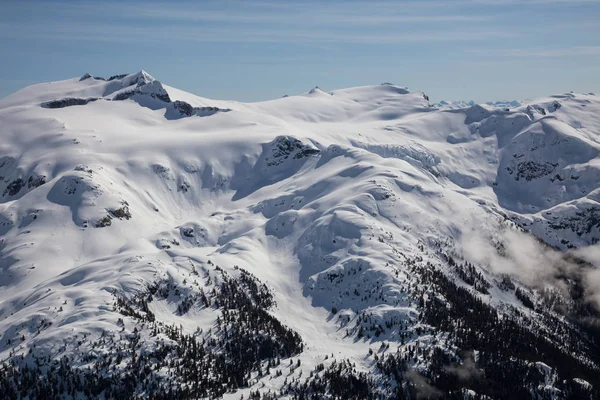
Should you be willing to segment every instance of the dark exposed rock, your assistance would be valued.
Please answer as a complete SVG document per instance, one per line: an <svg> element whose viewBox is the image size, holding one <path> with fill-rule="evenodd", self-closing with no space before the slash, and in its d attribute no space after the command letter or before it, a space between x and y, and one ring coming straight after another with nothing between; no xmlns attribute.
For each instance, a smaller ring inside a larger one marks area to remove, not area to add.
<svg viewBox="0 0 600 400"><path fill-rule="evenodd" d="M98 98L66 98L45 102L40 105L44 108L54 109L80 105L85 105L91 102L98 100Z"/></svg>
<svg viewBox="0 0 600 400"><path fill-rule="evenodd" d="M113 99L115 101L120 101L128 99L135 95L145 95L162 101L168 103L172 102L168 94L152 93L144 93L139 90L139 87L141 87L144 85L141 85L134 89L122 92L117 94Z"/></svg>
<svg viewBox="0 0 600 400"><path fill-rule="evenodd" d="M217 107L192 107L189 103L182 101L173 102L174 107L181 115L189 117L192 116L209 116L215 114L219 112L225 112L232 111L229 109L221 109Z"/></svg>
<svg viewBox="0 0 600 400"><path fill-rule="evenodd" d="M189 103L181 101L175 101L174 103L174 107L182 114L187 116L191 116L194 110L194 106L193 108Z"/></svg>
<svg viewBox="0 0 600 400"><path fill-rule="evenodd" d="M106 215L95 223L95 227L99 228L102 227L110 226L112 223L112 218L108 215Z"/></svg>
<svg viewBox="0 0 600 400"><path fill-rule="evenodd" d="M25 181L21 178L17 178L17 179L10 182L7 186L3 194L3 196L7 195L8 194L9 196L13 196L17 195L20 190L26 185Z"/></svg>
<svg viewBox="0 0 600 400"><path fill-rule="evenodd" d="M528 106L527 107L527 112L532 118L536 111L537 112L543 115L546 115L546 110L541 107L538 105L530 105Z"/></svg>
<svg viewBox="0 0 600 400"><path fill-rule="evenodd" d="M120 74L118 75L114 75L108 78L108 81L116 80L121 79L125 77L130 74Z"/></svg>
<svg viewBox="0 0 600 400"><path fill-rule="evenodd" d="M190 185L189 183L184 181L178 187L178 191L180 192L187 193L190 187Z"/></svg>
<svg viewBox="0 0 600 400"><path fill-rule="evenodd" d="M517 181L523 178L527 181L540 178L547 175L553 173L558 165L557 163L553 163L547 162L541 163L534 161L526 161L518 163L512 163L511 166L507 167L507 170L511 175L516 174L515 178Z"/></svg>
<svg viewBox="0 0 600 400"><path fill-rule="evenodd" d="M316 154L320 152L320 150L312 148L305 147L293 157L296 159L298 159L310 156Z"/></svg>
<svg viewBox="0 0 600 400"><path fill-rule="evenodd" d="M113 210L109 210L110 214L114 217L120 219L124 219L128 220L132 217L130 212L128 206L127 202L123 202L123 203L122 207Z"/></svg>
<svg viewBox="0 0 600 400"><path fill-rule="evenodd" d="M79 80L79 81L83 81L91 78L95 80L99 80L106 81L105 77L93 76L88 73L85 73Z"/></svg>
<svg viewBox="0 0 600 400"><path fill-rule="evenodd" d="M265 159L268 166L275 166L281 164L283 161L291 156L295 159L299 159L319 153L321 151L311 146L306 145L299 140L295 138L287 136L278 136L273 143L272 156Z"/></svg>
<svg viewBox="0 0 600 400"><path fill-rule="evenodd" d="M44 175L37 177L30 176L28 180L28 188L36 188L46 183L46 179L45 181L46 176Z"/></svg>
<svg viewBox="0 0 600 400"><path fill-rule="evenodd" d="M128 99L137 94L139 94L140 93L135 90L128 90L130 91L125 91L117 94L113 99L115 101L122 101ZM151 97L155 97L157 95L155 95Z"/></svg>
<svg viewBox="0 0 600 400"><path fill-rule="evenodd" d="M168 94L151 94L151 97L155 98L168 103L172 101L171 100Z"/></svg>
<svg viewBox="0 0 600 400"><path fill-rule="evenodd" d="M129 90L131 91L127 91L119 93L112 99L115 101L120 101L128 99L137 93L136 92L135 90Z"/></svg>
<svg viewBox="0 0 600 400"><path fill-rule="evenodd" d="M38 176L30 175L26 182L23 178L18 178L14 180L8 182L4 192L3 191L3 196L9 195L10 196L16 196L26 185L29 189L36 188L42 185L46 182L46 175Z"/></svg>
<svg viewBox="0 0 600 400"><path fill-rule="evenodd" d="M600 207L591 207L579 210L569 217L566 217L557 222L552 222L549 226L554 229L569 229L576 233L579 236L591 233L592 229L596 228L600 229Z"/></svg>
<svg viewBox="0 0 600 400"><path fill-rule="evenodd" d="M167 167L159 164L153 164L151 167L153 172L156 174L161 175L165 178L167 174L170 170L171 169Z"/></svg>
<svg viewBox="0 0 600 400"><path fill-rule="evenodd" d="M93 170L86 165L79 165L74 168L75 171L87 172L85 173L92 174L93 172Z"/></svg>

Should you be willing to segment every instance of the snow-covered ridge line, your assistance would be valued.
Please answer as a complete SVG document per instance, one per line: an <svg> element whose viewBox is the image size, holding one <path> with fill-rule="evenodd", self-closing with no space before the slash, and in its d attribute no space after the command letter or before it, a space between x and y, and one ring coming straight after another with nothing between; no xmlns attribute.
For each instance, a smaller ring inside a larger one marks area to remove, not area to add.
<svg viewBox="0 0 600 400"><path fill-rule="evenodd" d="M462 100L454 101L447 101L443 100L433 104L434 107L445 110L462 109L468 108L477 104L473 101L460 101ZM483 103L478 103L480 105L494 109L499 108L517 108L528 101L522 101L514 100L510 101L504 100L499 101L490 101Z"/></svg>
<svg viewBox="0 0 600 400"><path fill-rule="evenodd" d="M442 397L595 398L600 394L600 352L593 323L599 316L594 304L599 294L592 250L600 238L600 97L589 94L561 94L507 109L476 105L448 111L432 107L426 94L389 84L307 93L264 102L248 103L207 99L167 86L143 71L103 79L87 74L79 78L28 87L0 101L0 364L0 384L11 394L27 389L31 398L46 393L104 398L146 396L151 392L181 397L268 398L419 398L425 389Z"/></svg>
<svg viewBox="0 0 600 400"><path fill-rule="evenodd" d="M211 106L195 107L182 100L172 100L162 83L143 70L134 74L123 74L112 76L107 79L100 77L93 77L87 73L78 80L81 84L81 88L75 88L74 93L78 89L83 93L91 90L99 96L95 97L72 97L58 98L42 102L40 107L54 109L75 106L82 106L99 100L110 101L122 101L131 99L139 104L152 110L165 109L165 118L170 119L175 119L183 117L198 116L205 117L221 112L227 112L232 110Z"/></svg>

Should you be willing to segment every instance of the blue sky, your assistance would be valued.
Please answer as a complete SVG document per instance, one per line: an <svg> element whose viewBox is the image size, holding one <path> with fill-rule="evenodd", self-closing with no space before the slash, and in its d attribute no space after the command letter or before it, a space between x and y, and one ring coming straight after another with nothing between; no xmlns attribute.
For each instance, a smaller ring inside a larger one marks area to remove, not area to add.
<svg viewBox="0 0 600 400"><path fill-rule="evenodd" d="M592 0L427 0L374 2L370 1L207 1L173 2L143 1L0 1L0 98L33 83L65 79L86 73L107 76L144 69L162 82L205 97L246 101L256 101L305 92L317 85L327 90L386 81L429 93L432 100L453 99L482 101L529 98L568 91L600 93L600 1Z"/></svg>

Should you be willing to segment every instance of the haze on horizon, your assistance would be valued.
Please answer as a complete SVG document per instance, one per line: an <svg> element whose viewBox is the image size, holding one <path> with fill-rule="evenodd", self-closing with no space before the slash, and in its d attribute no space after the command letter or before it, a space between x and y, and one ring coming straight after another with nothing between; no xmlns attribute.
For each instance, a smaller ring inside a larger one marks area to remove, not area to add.
<svg viewBox="0 0 600 400"><path fill-rule="evenodd" d="M317 85L326 90L377 83L385 81L427 92L433 100L474 100L478 102L530 98L569 91L600 92L600 2L596 0L495 0L484 0L376 2L358 1L305 2L263 1L251 2L231 1L181 2L134 1L123 3L112 0L79 2L57 1L3 1L0 5L0 48L3 52L0 67L0 98L31 84L77 77L86 72L102 76L146 70L166 84L209 98L257 101L306 92Z"/></svg>

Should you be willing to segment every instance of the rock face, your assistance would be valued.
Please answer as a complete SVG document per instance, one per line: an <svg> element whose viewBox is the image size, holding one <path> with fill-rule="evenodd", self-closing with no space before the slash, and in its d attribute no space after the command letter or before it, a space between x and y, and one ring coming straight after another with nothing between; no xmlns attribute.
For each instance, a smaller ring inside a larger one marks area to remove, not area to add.
<svg viewBox="0 0 600 400"><path fill-rule="evenodd" d="M85 105L98 100L121 101L130 99L145 107L153 109L165 109L165 118L172 119L195 116L206 117L221 112L228 112L232 109L207 106L195 107L184 101L178 100L172 101L168 92L160 82L143 70L135 74L123 74L111 76L108 80L100 77L93 77L88 73L84 74L78 81L82 82L91 79L99 81L98 87L103 94L99 97L91 97L83 98L69 97L52 100L41 103L42 107L51 109Z"/></svg>
<svg viewBox="0 0 600 400"><path fill-rule="evenodd" d="M65 98L42 103L42 107L47 108L51 108L51 109L68 107L73 106L81 106L98 100L98 98L85 98L87 99L79 98Z"/></svg>
<svg viewBox="0 0 600 400"><path fill-rule="evenodd" d="M161 83L155 80L151 80L145 76L135 77L135 79L129 79L128 75L126 78L123 78L126 88L118 92L112 99L115 101L125 100L135 96L148 96L166 103L170 103L171 100L167 92L164 88Z"/></svg>
<svg viewBox="0 0 600 400"><path fill-rule="evenodd" d="M217 107L192 107L190 104L183 101L173 101L173 107L183 116L189 117L192 116L209 116L215 114L219 112L225 112L232 111L229 109L221 109Z"/></svg>
<svg viewBox="0 0 600 400"><path fill-rule="evenodd" d="M3 139L0 160L0 372L0 395L9 398L274 398L363 399L472 398L600 399L600 365L597 245L600 240L600 97L589 94L566 94L524 103L430 107L427 94L390 84L308 93L265 102L245 103L204 99L162 84L144 71L104 78L90 76L30 87L0 100L0 129Z"/></svg>
<svg viewBox="0 0 600 400"><path fill-rule="evenodd" d="M265 157L266 165L269 166L277 166L283 163L287 158L299 159L319 153L319 150L303 143L299 140L295 138L287 136L279 136L271 144L271 155Z"/></svg>

